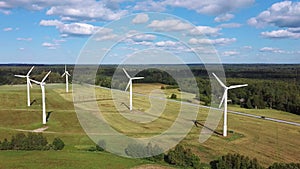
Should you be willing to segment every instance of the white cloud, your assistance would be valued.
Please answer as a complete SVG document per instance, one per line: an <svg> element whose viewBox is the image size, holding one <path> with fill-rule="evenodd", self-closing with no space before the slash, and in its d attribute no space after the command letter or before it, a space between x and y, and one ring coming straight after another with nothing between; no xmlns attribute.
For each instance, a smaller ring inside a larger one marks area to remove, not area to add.
<svg viewBox="0 0 300 169"><path fill-rule="evenodd" d="M96 35L95 33L93 39L97 41L104 41L113 40L117 40L118 36L119 35L114 34L112 29L108 28L100 27L96 27Z"/></svg>
<svg viewBox="0 0 300 169"><path fill-rule="evenodd" d="M21 51L25 50L26 49L22 47L18 49L20 50Z"/></svg>
<svg viewBox="0 0 300 169"><path fill-rule="evenodd" d="M278 48L268 47L264 47L259 50L261 52L265 52L278 53L285 53L285 51Z"/></svg>
<svg viewBox="0 0 300 169"><path fill-rule="evenodd" d="M10 27L6 27L8 28L4 28L3 31L8 32L8 31L12 31L14 29Z"/></svg>
<svg viewBox="0 0 300 169"><path fill-rule="evenodd" d="M107 7L102 1L84 0L78 1L80 2L72 3L69 5L59 5L53 6L45 13L48 15L56 15L73 20L75 19L84 20L91 20L110 21L120 19L120 18L128 13L126 10L113 10Z"/></svg>
<svg viewBox="0 0 300 169"><path fill-rule="evenodd" d="M130 38L137 42L146 41L151 41L155 40L156 36L151 34L139 34L135 35L131 37Z"/></svg>
<svg viewBox="0 0 300 169"><path fill-rule="evenodd" d="M137 14L137 15L132 21L132 23L137 24L145 23L148 22L149 18L147 14Z"/></svg>
<svg viewBox="0 0 300 169"><path fill-rule="evenodd" d="M299 29L292 28L288 28L290 29L279 30L267 32L262 32L261 35L266 38L278 38L276 39L291 38L296 39L300 38L300 32L296 31Z"/></svg>
<svg viewBox="0 0 300 169"><path fill-rule="evenodd" d="M226 51L221 54L224 56L233 56L241 54L240 53L236 51Z"/></svg>
<svg viewBox="0 0 300 169"><path fill-rule="evenodd" d="M242 26L242 24L236 23L228 23L224 24L221 24L217 27L224 28L238 28Z"/></svg>
<svg viewBox="0 0 300 169"><path fill-rule="evenodd" d="M233 17L234 19L234 15L233 14L225 13L227 14L223 14L218 16L213 20L216 22L223 22L231 20Z"/></svg>
<svg viewBox="0 0 300 169"><path fill-rule="evenodd" d="M60 21L56 20L41 20L39 24L42 26L59 26L64 24Z"/></svg>
<svg viewBox="0 0 300 169"><path fill-rule="evenodd" d="M283 2L279 2L275 3L269 8L265 11L261 12L258 16L251 18L248 20L248 24L254 26L259 27L263 27L268 25L272 25L280 27L300 27L300 2L286 1L281 1Z"/></svg>
<svg viewBox="0 0 300 169"><path fill-rule="evenodd" d="M8 1L0 1L0 10L10 10L14 8L22 8L30 10L41 10L48 9L46 13L48 15L56 15L61 17L65 19L68 18L76 20L96 20L107 21L116 20L128 13L127 10L120 10L116 8L113 8L112 2L117 3L119 2L116 0L112 1L108 1L82 0L74 0L70 1L64 0L48 0L50 1L42 0L12 0Z"/></svg>
<svg viewBox="0 0 300 169"><path fill-rule="evenodd" d="M197 26L197 27L189 31L191 32L188 32L192 35L200 35L213 36L217 36L221 34L220 32L221 28L215 28L207 26Z"/></svg>
<svg viewBox="0 0 300 169"><path fill-rule="evenodd" d="M227 45L231 43L236 42L236 38L227 38L211 39L200 39L192 38L189 40L189 44L196 45L196 44L209 45Z"/></svg>
<svg viewBox="0 0 300 169"><path fill-rule="evenodd" d="M166 9L163 3L162 5L162 2L159 2L151 0L147 0L145 1L138 1L133 8L134 10L139 11L149 11L154 12L152 11L161 12L166 10Z"/></svg>
<svg viewBox="0 0 300 169"><path fill-rule="evenodd" d="M115 34L108 34L106 35L101 35L99 36L95 35L98 36L93 39L97 41L102 41L113 40L117 38L118 36Z"/></svg>
<svg viewBox="0 0 300 169"><path fill-rule="evenodd" d="M47 48L50 49L57 49L57 47L61 44L53 43L45 42L41 44L43 45L42 46Z"/></svg>
<svg viewBox="0 0 300 169"><path fill-rule="evenodd" d="M60 46L62 45L60 44L66 41L65 39L53 39L52 42L46 42L42 43L42 46L47 48L50 49L56 49Z"/></svg>
<svg viewBox="0 0 300 169"><path fill-rule="evenodd" d="M254 0L217 0L211 1L205 0L207 1L191 0L166 0L161 3L161 4L175 7L181 7L196 11L197 12L202 14L217 15L225 14L229 12L235 11L237 9L250 6L251 5L256 1Z"/></svg>
<svg viewBox="0 0 300 169"><path fill-rule="evenodd" d="M171 19L169 20L155 20L151 22L148 26L156 31L161 31L165 32L170 31L180 31L187 30L192 28L192 25L185 23L179 20Z"/></svg>
<svg viewBox="0 0 300 169"><path fill-rule="evenodd" d="M156 46L161 47L174 47L179 45L179 43L177 42L172 41L168 40L169 41L160 41L155 43Z"/></svg>
<svg viewBox="0 0 300 169"><path fill-rule="evenodd" d="M103 31L108 31L105 29L101 29L101 27L94 26L90 24L82 23L73 23L65 24L60 21L56 20L43 20L39 22L41 26L55 26L59 31L62 35L62 37L66 37L70 35L81 36L87 36L91 35L95 33L100 29Z"/></svg>
<svg viewBox="0 0 300 169"><path fill-rule="evenodd" d="M28 41L26 42L32 41L32 38L17 38L18 41Z"/></svg>
<svg viewBox="0 0 300 169"><path fill-rule="evenodd" d="M89 24L83 23L69 23L71 24L66 24L59 26L59 31L63 34L75 35L82 36L86 36L91 35L95 33L96 33L99 28L99 27L94 26Z"/></svg>

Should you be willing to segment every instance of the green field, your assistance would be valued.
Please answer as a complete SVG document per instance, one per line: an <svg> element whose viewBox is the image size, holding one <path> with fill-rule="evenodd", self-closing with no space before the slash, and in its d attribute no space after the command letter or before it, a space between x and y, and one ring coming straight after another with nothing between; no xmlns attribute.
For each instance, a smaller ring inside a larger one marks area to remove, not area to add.
<svg viewBox="0 0 300 169"><path fill-rule="evenodd" d="M83 131L75 113L72 94L64 92L64 85L60 84L49 84L46 88L46 98L47 112L52 112L47 125L49 128L43 134L48 137L48 141L52 141L54 137L61 137L67 146L60 152L48 151L44 152L4 151L0 151L0 166L4 168L113 168L129 168L150 163L144 160L124 158L108 153L101 153L89 152L82 150L86 147L95 145L92 141ZM267 166L275 162L299 162L300 156L299 152L300 142L300 127L241 116L237 115L229 114L228 119L228 125L229 135L226 139L216 134L211 137L204 143L199 143L198 140L201 127L194 126L182 143L186 145L199 155L202 162L208 163L216 158L229 152L234 153L238 153L257 158L260 163ZM25 85L20 85L8 86L0 86L1 107L0 108L0 139L9 138L20 130L32 130L43 127L41 123L41 95L39 86L34 86L31 93L31 100L37 100L29 109L26 105L26 90ZM129 110L124 106L114 107L121 104L115 104L111 98L111 91L106 89L97 88L96 91L97 102L105 118L113 128L120 132L133 137L146 137L155 135L169 128L177 116L180 105L178 103L167 101L165 109L159 117L148 123L136 123L126 119L118 113L117 109L123 113L129 114ZM177 95L179 99L195 102L193 94L181 94L177 89L160 90L161 84L140 84L134 86L134 92L136 92L148 95L153 95L153 91L158 92L160 96L169 97L173 92ZM243 112L297 122L300 122L300 117L296 115L279 111L266 109L260 110L254 110L242 109L232 105L229 110L237 110ZM135 113L144 112L149 112L151 116L151 105L148 97L138 95L134 95L134 107ZM197 120L202 124L205 120L209 110L202 108L199 111ZM217 132L222 133L222 121L220 121ZM89 98L84 96L81 100L89 100ZM127 98L128 92L121 95Z"/></svg>

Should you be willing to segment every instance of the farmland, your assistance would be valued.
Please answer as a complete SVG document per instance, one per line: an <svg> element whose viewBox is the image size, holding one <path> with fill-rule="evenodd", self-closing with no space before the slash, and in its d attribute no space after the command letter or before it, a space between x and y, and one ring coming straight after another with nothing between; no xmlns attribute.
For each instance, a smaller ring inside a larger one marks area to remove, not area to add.
<svg viewBox="0 0 300 169"><path fill-rule="evenodd" d="M202 162L208 163L221 155L229 153L238 153L246 155L253 158L257 158L260 163L267 166L275 162L296 162L299 158L298 148L300 145L300 127L278 123L231 114L228 114L228 120L229 138L224 138L217 134L213 134L206 142L202 143L198 142L201 126L194 126L188 134L180 143L187 146L199 156ZM96 162L99 157L99 166L103 167L114 164L120 168L129 168L140 165L150 163L144 160L123 158L109 153L97 153L84 151L95 144L84 132L80 125L75 112L71 93L64 93L64 85L60 84L48 84L46 89L47 101L47 112L52 112L47 124L48 128L43 134L47 137L49 141L58 136L63 139L66 145L65 149L60 152L10 152L2 151L0 156L2 165L14 168L14 162L23 160L23 156L29 157L34 159L39 157L40 163L27 163L21 164L26 168L38 167L43 164L50 168L49 163L53 164L60 163L60 158L65 159L63 163L57 165L63 168L71 168L75 165L74 160L78 159L83 166L87 166L97 164L97 162L91 163L89 159ZM5 85L0 87L0 94L2 105L0 109L0 131L1 139L6 138L10 138L12 134L25 130L32 130L43 127L41 123L41 98L40 89L35 86L32 90L32 99L37 101L29 108L26 107L26 90L25 85ZM177 116L179 104L177 102L167 101L165 111L153 121L146 123L136 123L125 118L119 114L114 102L111 98L111 90L97 87L96 92L97 102L102 111L106 120L119 132L135 137L147 137L155 135L169 128ZM139 84L134 86L134 91L139 93L134 95L134 110L147 111L151 106L149 97L145 97L152 91L160 91L160 96L169 97L170 93L174 93L180 98L181 94L178 90L170 89L160 90L162 84ZM255 111L254 109L244 109L234 106L230 106L229 110L236 110L247 113L288 120L296 122L300 122L300 117L296 115L269 109L263 109ZM197 119L200 123L204 123L208 113L208 109L200 108ZM222 134L222 122L221 120L216 131ZM193 95L185 95L186 99L193 99ZM122 111L129 113L126 107L121 107ZM105 158L113 159L109 163ZM127 98L127 93L123 92L124 97ZM14 157L8 159L7 156Z"/></svg>

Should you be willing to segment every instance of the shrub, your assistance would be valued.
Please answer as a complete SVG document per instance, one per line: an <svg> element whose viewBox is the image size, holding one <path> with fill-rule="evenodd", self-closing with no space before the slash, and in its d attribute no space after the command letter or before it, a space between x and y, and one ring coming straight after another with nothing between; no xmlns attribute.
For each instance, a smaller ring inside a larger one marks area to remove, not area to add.
<svg viewBox="0 0 300 169"><path fill-rule="evenodd" d="M172 93L170 98L173 99L177 99L177 95L173 93L173 95Z"/></svg>
<svg viewBox="0 0 300 169"><path fill-rule="evenodd" d="M162 154L163 150L157 145L153 146L152 145L151 143L148 143L147 146L142 145L144 144L132 143L134 144L129 144L125 150L125 153L129 156L136 158L146 157L144 158L151 161L162 161L164 157L164 154Z"/></svg>
<svg viewBox="0 0 300 169"><path fill-rule="evenodd" d="M275 163L271 165L268 169L300 169L300 163Z"/></svg>
<svg viewBox="0 0 300 169"><path fill-rule="evenodd" d="M65 145L63 141L59 138L55 138L53 141L52 146L53 149L56 150L62 150L63 149Z"/></svg>
<svg viewBox="0 0 300 169"><path fill-rule="evenodd" d="M200 161L199 157L192 153L190 149L186 149L182 146L181 145L177 145L174 150L169 151L168 155L166 157L166 162L171 163L169 164L185 167L200 168Z"/></svg>
<svg viewBox="0 0 300 169"><path fill-rule="evenodd" d="M263 167L258 163L257 159L250 159L249 157L238 154L230 154L230 153L224 156L223 156L217 160L212 162L211 161L211 165L212 169L243 169L247 168L256 169L263 169Z"/></svg>

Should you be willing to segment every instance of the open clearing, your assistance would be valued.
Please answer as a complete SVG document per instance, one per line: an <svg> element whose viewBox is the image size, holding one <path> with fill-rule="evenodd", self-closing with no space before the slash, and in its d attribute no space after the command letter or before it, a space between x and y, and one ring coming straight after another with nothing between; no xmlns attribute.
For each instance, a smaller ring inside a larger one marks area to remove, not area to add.
<svg viewBox="0 0 300 169"><path fill-rule="evenodd" d="M110 166L110 168L129 168L149 163L143 160L122 158L108 153L95 153L82 151L80 147L87 147L95 145L84 132L79 123L74 108L72 94L64 92L64 85L60 84L50 84L46 86L46 98L47 112L52 112L47 124L48 128L44 133L47 137L49 142L55 137L59 137L63 139L66 145L65 150L58 152L30 152L0 151L0 166L8 166L4 168L44 168L56 166L63 168L73 168L82 165L82 168L103 167ZM224 138L216 134L211 137L204 143L199 143L198 139L201 130L201 126L194 126L182 143L191 149L200 156L202 162L209 162L224 154L230 153L238 153L257 158L259 162L266 166L274 162L299 162L300 156L299 152L300 142L300 127L237 115L232 114L228 114L228 122L229 138ZM0 110L0 134L1 140L5 138L10 138L14 133L19 132L14 129L33 130L44 127L41 123L41 97L40 88L35 86L32 90L31 95L31 100L37 100L30 108L26 107L26 90L25 85L18 85L14 86L0 86L1 105ZM159 116L153 115L154 119L146 123L136 123L125 118L118 111L129 114L129 110L117 100L113 101L111 96L112 94L110 90L100 88L96 88L96 100L105 118L113 128L120 132L133 137L148 137L166 130L172 125L177 116L181 104L174 102L166 101L165 109ZM184 100L192 100L194 96L191 94L181 94L177 89L160 90L161 84L150 85L148 84L134 84L134 92L151 95L156 92L161 96L167 97L173 93ZM296 115L284 112L273 110L249 110L240 108L235 106L230 106L228 110L235 110L246 113L270 117L298 122L300 122L300 117ZM152 113L151 98L135 94L134 93L133 104L137 117L139 112L147 112ZM207 109L200 108L197 119L200 123L204 123L208 113ZM216 131L222 134L222 122L221 120ZM89 101L90 98L82 96L79 100L84 100ZM36 163L31 160L24 160L25 155L27 159L35 159ZM127 97L129 93L123 93L122 96ZM128 104L125 99L124 104ZM41 160L40 164L37 159Z"/></svg>

